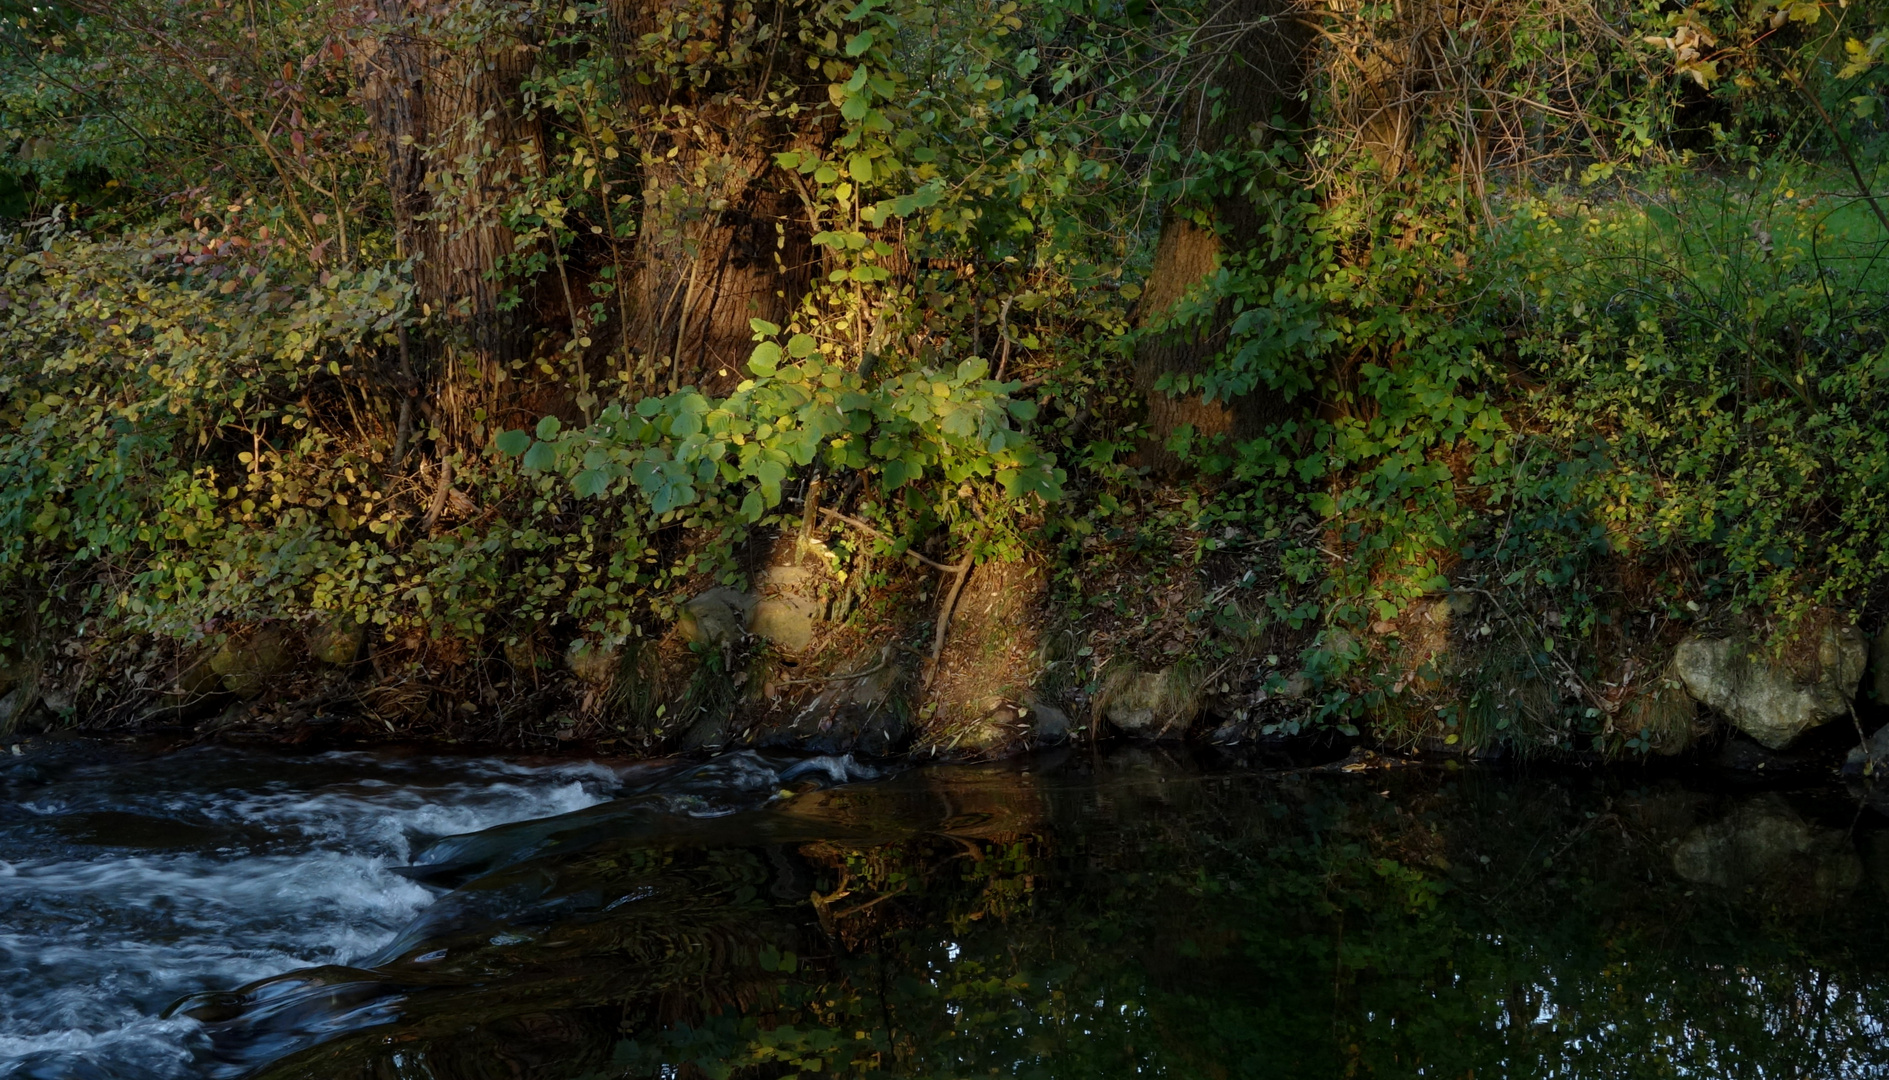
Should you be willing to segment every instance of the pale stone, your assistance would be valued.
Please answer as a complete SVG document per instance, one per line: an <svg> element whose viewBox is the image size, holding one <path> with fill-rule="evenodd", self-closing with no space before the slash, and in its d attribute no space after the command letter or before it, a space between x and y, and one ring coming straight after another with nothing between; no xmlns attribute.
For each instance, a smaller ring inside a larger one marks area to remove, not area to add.
<svg viewBox="0 0 1889 1080"><path fill-rule="evenodd" d="M1733 725L1767 748L1783 749L1805 732L1848 714L1865 666L1866 648L1861 634L1853 626L1827 626L1820 632L1816 661L1805 670L1795 670L1771 657L1762 647L1743 638L1687 638L1676 648L1672 668L1693 698L1724 715Z"/></svg>
<svg viewBox="0 0 1889 1080"><path fill-rule="evenodd" d="M677 628L686 641L720 648L737 641L746 631L755 608L755 597L730 588L719 587L709 590L685 603L681 609Z"/></svg>
<svg viewBox="0 0 1889 1080"><path fill-rule="evenodd" d="M822 611L822 606L795 594L761 600L755 607L751 625L752 633L789 652L798 652L806 648L811 642Z"/></svg>

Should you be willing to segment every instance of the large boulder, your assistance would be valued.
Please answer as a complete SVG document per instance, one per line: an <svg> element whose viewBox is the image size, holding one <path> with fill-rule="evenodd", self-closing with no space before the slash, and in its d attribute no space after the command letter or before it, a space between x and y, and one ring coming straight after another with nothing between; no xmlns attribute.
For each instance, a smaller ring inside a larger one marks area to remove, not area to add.
<svg viewBox="0 0 1889 1080"><path fill-rule="evenodd" d="M1781 750L1809 730L1848 715L1866 663L1866 644L1855 626L1824 625L1812 641L1800 641L1777 656L1760 643L1742 635L1717 638L1689 636L1676 648L1672 669L1692 697L1723 715L1731 724L1765 747Z"/></svg>
<svg viewBox="0 0 1889 1080"><path fill-rule="evenodd" d="M225 689L243 698L252 698L260 695L267 687L272 677L288 669L292 659L287 636L277 627L267 626L243 635L230 637L210 659L208 665L211 671L220 678Z"/></svg>

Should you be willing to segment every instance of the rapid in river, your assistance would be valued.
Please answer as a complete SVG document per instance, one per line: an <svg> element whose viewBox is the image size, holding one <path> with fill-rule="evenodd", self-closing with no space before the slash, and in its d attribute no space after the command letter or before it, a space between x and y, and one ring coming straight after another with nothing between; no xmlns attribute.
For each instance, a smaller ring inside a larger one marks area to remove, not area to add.
<svg viewBox="0 0 1889 1080"><path fill-rule="evenodd" d="M1528 775L1451 767L1263 769L1229 758L1144 749L1054 754L995 764L890 768L849 758L730 753L713 759L633 764L347 752L304 754L207 747L160 753L66 743L0 759L0 1078L576 1078L720 1076L1313 1077L1889 1077L1889 835L1884 819L1835 788L1741 789L1715 777Z"/></svg>

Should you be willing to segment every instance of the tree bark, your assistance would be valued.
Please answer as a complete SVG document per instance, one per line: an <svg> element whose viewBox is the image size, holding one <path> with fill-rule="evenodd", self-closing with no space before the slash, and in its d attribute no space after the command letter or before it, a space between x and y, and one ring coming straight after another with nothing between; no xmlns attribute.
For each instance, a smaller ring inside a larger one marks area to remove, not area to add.
<svg viewBox="0 0 1889 1080"><path fill-rule="evenodd" d="M1232 311L1225 303L1205 318L1168 327L1177 305L1222 265L1226 253L1254 245L1261 224L1247 199L1237 192L1215 198L1207 209L1207 224L1197 222L1197 206L1171 206L1165 215L1137 324L1146 332L1134 356L1134 382L1148 404L1149 435L1137 454L1137 462L1166 474L1177 470L1180 461L1166 446L1181 426L1190 425L1196 436L1250 437L1280 412L1274 396L1259 391L1234 400L1209 400L1199 391L1175 396L1157 388L1163 376L1200 374L1225 347ZM1178 118L1183 155L1196 160L1203 155L1257 147L1276 112L1291 115L1302 79L1307 35L1293 17L1293 0L1228 0L1205 22L1196 36L1205 54L1196 60L1207 72L1188 93Z"/></svg>
<svg viewBox="0 0 1889 1080"><path fill-rule="evenodd" d="M420 375L450 407L469 397L467 383L501 380L509 362L530 355L530 329L500 311L502 261L514 251L512 233L501 216L527 147L535 146L541 133L521 116L518 86L529 70L531 51L519 48L529 30L514 14L458 3L417 16L405 0L362 0L355 56L363 104L382 146L395 231L404 255L414 259L415 296L442 329L420 353ZM455 426L462 409L448 407L446 416Z"/></svg>
<svg viewBox="0 0 1889 1080"><path fill-rule="evenodd" d="M810 238L814 230L798 198L771 159L775 153L797 147L823 149L833 135L821 109L826 79L810 75L801 23L813 10L804 0L746 3L729 0L611 0L611 36L639 141L641 223L635 272L628 284L636 301L627 339L638 351L651 389L661 392L688 384L723 393L746 376L745 364L752 347L751 318L785 324L810 286L817 257ZM687 70L672 59L679 54L713 56L713 65ZM803 111L790 121L782 106L798 103ZM679 41L676 27L691 28Z"/></svg>

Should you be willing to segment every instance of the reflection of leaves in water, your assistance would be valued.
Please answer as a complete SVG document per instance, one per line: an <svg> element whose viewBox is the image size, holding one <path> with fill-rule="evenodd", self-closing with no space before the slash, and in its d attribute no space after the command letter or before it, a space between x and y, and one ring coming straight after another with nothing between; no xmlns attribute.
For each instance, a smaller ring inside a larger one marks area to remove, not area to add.
<svg viewBox="0 0 1889 1080"><path fill-rule="evenodd" d="M398 1021L333 1040L277 1064L266 1076L543 1077L1022 1076L1658 1076L1885 1075L1875 1047L1889 1003L1889 952L1872 897L1847 893L1812 912L1780 906L1779 894L1707 888L1672 871L1682 840L1753 816L1730 801L1673 786L1634 791L1473 776L1222 778L1120 754L1095 766L1024 777L1006 767L911 774L891 784L841 789L781 813L832 831L772 848L651 849L648 835L490 874L441 903L447 913L375 976L401 984ZM530 940L495 946L480 911ZM427 969L409 958L444 944L448 957ZM1849 843L1833 829L1818 844Z"/></svg>

